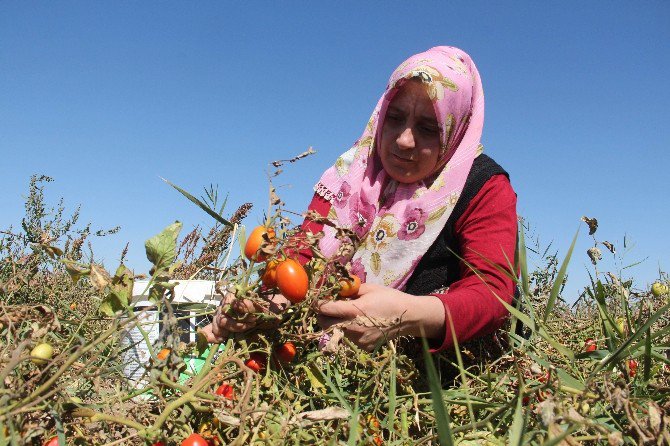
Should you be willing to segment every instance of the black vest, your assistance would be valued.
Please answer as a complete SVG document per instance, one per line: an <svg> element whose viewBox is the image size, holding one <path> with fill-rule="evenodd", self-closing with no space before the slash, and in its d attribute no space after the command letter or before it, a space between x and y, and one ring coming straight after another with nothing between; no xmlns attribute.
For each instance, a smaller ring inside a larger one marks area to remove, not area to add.
<svg viewBox="0 0 670 446"><path fill-rule="evenodd" d="M405 289L408 294L417 295L426 295L448 286L460 278L459 258L453 254L452 250L462 257L457 237L453 230L455 223L465 211L472 200L491 177L498 174L504 174L509 178L508 173L492 159L483 153L475 159L469 173L457 204L437 238L422 258L407 283Z"/></svg>

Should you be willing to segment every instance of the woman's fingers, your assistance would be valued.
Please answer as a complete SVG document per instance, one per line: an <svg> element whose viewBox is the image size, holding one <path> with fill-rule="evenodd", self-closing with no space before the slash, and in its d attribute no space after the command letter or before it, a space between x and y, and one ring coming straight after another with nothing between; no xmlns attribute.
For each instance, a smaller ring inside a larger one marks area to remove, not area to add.
<svg viewBox="0 0 670 446"><path fill-rule="evenodd" d="M221 331L215 328L214 324L208 324L200 330L205 336L208 342L212 343L219 342L223 342L225 337ZM215 335L215 329L218 332Z"/></svg>
<svg viewBox="0 0 670 446"><path fill-rule="evenodd" d="M329 301L321 301L317 302L316 307L317 312L324 316L327 316L332 318L347 319L351 319L364 313L356 306L355 301L347 300L331 300Z"/></svg>

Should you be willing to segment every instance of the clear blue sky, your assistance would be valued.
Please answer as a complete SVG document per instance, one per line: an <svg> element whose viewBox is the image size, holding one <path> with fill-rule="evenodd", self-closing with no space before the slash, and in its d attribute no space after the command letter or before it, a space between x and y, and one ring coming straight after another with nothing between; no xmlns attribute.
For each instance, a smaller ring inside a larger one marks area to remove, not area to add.
<svg viewBox="0 0 670 446"><path fill-rule="evenodd" d="M302 212L322 171L359 136L392 70L409 55L439 44L459 46L473 57L482 76L486 100L484 143L487 153L507 169L519 198L519 213L529 221L545 247L550 241L563 255L584 214L600 219L599 236L621 248L624 236L634 245L621 265L647 259L629 271L643 287L670 266L669 204L670 128L670 2L417 2L17 2L0 3L0 228L19 224L30 174L43 173L56 178L46 191L52 204L61 196L70 209L81 203L83 221L92 221L94 228L123 227L117 236L94 240L94 250L109 268L114 268L125 242L130 242L129 266L146 273L143 241L177 218L188 228L211 220L160 180L160 175L196 193L211 182L230 194L229 203L255 202L256 208L246 223L255 226L267 201L266 165L274 159L287 158L313 145L319 154L287 169L280 180L293 186L281 192L290 209ZM570 290L585 286L589 237L583 227L570 270Z"/></svg>

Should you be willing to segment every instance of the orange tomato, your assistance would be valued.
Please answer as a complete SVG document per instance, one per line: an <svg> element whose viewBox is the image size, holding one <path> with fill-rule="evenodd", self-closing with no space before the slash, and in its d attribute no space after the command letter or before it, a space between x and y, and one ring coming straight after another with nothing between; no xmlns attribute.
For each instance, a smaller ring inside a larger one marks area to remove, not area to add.
<svg viewBox="0 0 670 446"><path fill-rule="evenodd" d="M248 259L256 261L264 261L265 257L263 253L258 252L264 240L263 236L266 234L270 240L274 239L276 235L273 228L267 228L264 226L256 226L249 235L244 250L245 255Z"/></svg>
<svg viewBox="0 0 670 446"><path fill-rule="evenodd" d="M291 342L286 342L281 345L275 349L275 354L280 361L284 363L288 363L292 362L295 357L297 352L295 345Z"/></svg>
<svg viewBox="0 0 670 446"><path fill-rule="evenodd" d="M277 274L276 269L280 261L272 259L268 262L266 266L265 270L261 278L262 284L268 288L273 288L277 287Z"/></svg>
<svg viewBox="0 0 670 446"><path fill-rule="evenodd" d="M282 295L286 297L290 301L295 304L304 300L308 291L309 286L309 282L307 274L302 266L296 260L288 259L280 263L276 269L277 281L277 285Z"/></svg>
<svg viewBox="0 0 670 446"><path fill-rule="evenodd" d="M345 298L357 295L358 294L361 282L359 276L352 274L350 280L346 279L342 279L339 283L341 287L339 292L339 296Z"/></svg>
<svg viewBox="0 0 670 446"><path fill-rule="evenodd" d="M265 369L267 361L264 355L260 353L256 352L251 352L249 360L245 361L245 365L255 372L259 373Z"/></svg>
<svg viewBox="0 0 670 446"><path fill-rule="evenodd" d="M157 355L157 359L162 360L160 361L166 360L169 355L171 351L169 348L162 348Z"/></svg>

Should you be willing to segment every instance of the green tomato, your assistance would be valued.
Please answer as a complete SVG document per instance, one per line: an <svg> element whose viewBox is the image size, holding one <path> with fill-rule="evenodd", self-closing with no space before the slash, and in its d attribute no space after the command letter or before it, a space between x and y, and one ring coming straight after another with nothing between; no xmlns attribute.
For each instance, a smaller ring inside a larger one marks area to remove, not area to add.
<svg viewBox="0 0 670 446"><path fill-rule="evenodd" d="M46 343L41 343L33 348L30 354L32 362L37 365L43 365L47 363L51 359L53 355L53 348L50 344Z"/></svg>
<svg viewBox="0 0 670 446"><path fill-rule="evenodd" d="M662 295L668 294L668 286L664 284L659 282L656 282L652 285L651 290L652 294L656 297L658 297Z"/></svg>

